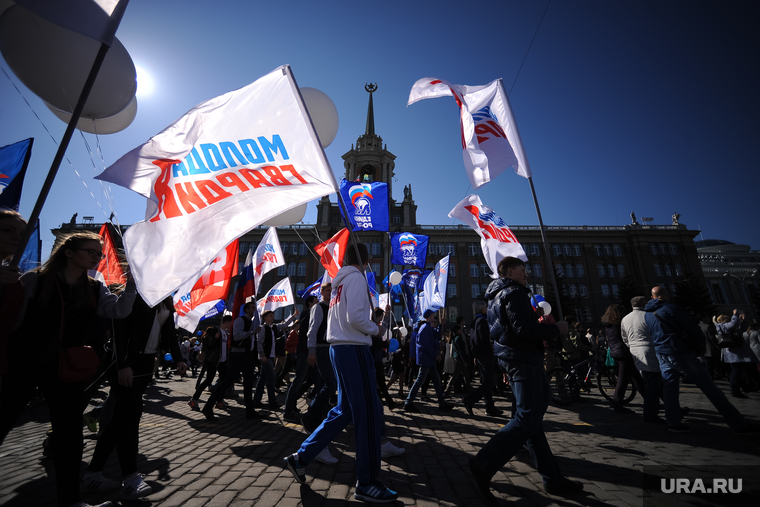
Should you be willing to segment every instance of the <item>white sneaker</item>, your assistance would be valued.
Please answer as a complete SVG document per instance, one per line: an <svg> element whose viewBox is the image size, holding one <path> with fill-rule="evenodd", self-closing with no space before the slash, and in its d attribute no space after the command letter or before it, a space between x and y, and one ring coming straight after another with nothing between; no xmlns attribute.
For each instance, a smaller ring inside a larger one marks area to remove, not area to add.
<svg viewBox="0 0 760 507"><path fill-rule="evenodd" d="M331 454L327 446L315 457L315 460L319 462L324 464L331 465L337 464L339 460L333 456Z"/></svg>
<svg viewBox="0 0 760 507"><path fill-rule="evenodd" d="M118 481L109 479L103 476L102 472L91 472L85 471L85 472L80 481L80 491L85 492L101 492L110 491L119 488L122 484Z"/></svg>
<svg viewBox="0 0 760 507"><path fill-rule="evenodd" d="M83 501L81 501L71 505L71 507L113 507L113 506L112 502L108 501L98 504L89 504Z"/></svg>
<svg viewBox="0 0 760 507"><path fill-rule="evenodd" d="M386 458L400 456L405 453L405 449L394 446L390 441L386 441L385 443L381 445L381 458Z"/></svg>
<svg viewBox="0 0 760 507"><path fill-rule="evenodd" d="M144 480L144 474L136 473L124 480L120 495L120 499L125 500L135 500L146 496L152 493L152 488Z"/></svg>

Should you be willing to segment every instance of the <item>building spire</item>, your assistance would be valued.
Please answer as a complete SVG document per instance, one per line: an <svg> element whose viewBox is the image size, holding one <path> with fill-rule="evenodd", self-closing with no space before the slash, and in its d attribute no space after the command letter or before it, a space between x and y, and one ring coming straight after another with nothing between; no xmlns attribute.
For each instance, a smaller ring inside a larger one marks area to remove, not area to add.
<svg viewBox="0 0 760 507"><path fill-rule="evenodd" d="M365 135L369 135L374 136L375 134L373 103L372 93L376 91L377 87L376 83L371 84L365 84L365 89L369 94L369 102L368 107L366 128Z"/></svg>

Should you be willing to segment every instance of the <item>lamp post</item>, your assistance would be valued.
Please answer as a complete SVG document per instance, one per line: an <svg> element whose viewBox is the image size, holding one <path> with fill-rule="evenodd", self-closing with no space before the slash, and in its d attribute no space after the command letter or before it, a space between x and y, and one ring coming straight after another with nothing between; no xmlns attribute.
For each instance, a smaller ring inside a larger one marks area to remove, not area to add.
<svg viewBox="0 0 760 507"><path fill-rule="evenodd" d="M747 270L740 276L729 272L722 274L723 278L735 278L741 282L741 286L744 291L745 297L748 301L749 305L753 307L755 306L752 300L752 297L747 294L746 281L747 278L754 278L758 276L758 269L756 268L752 270ZM757 312L758 308L754 308L754 311Z"/></svg>

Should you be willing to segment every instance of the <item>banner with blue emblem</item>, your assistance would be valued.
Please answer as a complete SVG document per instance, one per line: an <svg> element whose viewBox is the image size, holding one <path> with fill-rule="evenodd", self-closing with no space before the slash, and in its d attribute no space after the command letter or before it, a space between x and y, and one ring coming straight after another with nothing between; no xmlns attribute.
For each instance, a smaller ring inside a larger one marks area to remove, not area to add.
<svg viewBox="0 0 760 507"><path fill-rule="evenodd" d="M419 235L403 232L405 233L397 233L391 236L391 240L392 254L391 263L413 266L417 266L421 268L425 268L429 237L424 235Z"/></svg>
<svg viewBox="0 0 760 507"><path fill-rule="evenodd" d="M389 231L389 215L388 184L380 182L350 182L343 178L340 185L340 191L347 208L348 219L352 226L352 231L370 230Z"/></svg>

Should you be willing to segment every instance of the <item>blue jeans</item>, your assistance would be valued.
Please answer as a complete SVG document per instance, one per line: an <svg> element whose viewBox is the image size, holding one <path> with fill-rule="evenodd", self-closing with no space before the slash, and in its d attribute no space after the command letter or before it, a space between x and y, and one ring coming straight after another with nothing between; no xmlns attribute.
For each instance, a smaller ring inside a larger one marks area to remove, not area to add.
<svg viewBox="0 0 760 507"><path fill-rule="evenodd" d="M328 350L334 366L334 374L337 378L337 389L338 403L328 414L319 427L302 443L298 453L300 462L308 464L336 437L344 430L349 423L353 423L356 442L356 470L358 480L363 484L372 483L377 477L381 467L380 435L383 430L383 408L377 393L376 377L373 359L368 346L354 345L336 345L323 349Z"/></svg>
<svg viewBox="0 0 760 507"><path fill-rule="evenodd" d="M724 393L720 390L711 377L708 371L694 354L663 354L656 352L662 374L663 390L663 397L666 419L668 426L676 426L680 423L679 386L679 378L681 373L687 376L707 397L723 417L731 429L743 429L747 424L744 418L734 406L729 402Z"/></svg>
<svg viewBox="0 0 760 507"><path fill-rule="evenodd" d="M436 367L437 366L420 366L418 375L411 389L405 402L407 405L413 402L420 387L423 386L428 376L431 377L437 397L438 397L439 405L443 405L445 401L442 389L440 376Z"/></svg>
<svg viewBox="0 0 760 507"><path fill-rule="evenodd" d="M266 386L268 395L268 402L270 406L277 406L275 388L275 377L274 362L275 358L269 357L266 362L261 362L260 367L260 373L253 398L254 405L260 403L263 396L264 387Z"/></svg>
<svg viewBox="0 0 760 507"><path fill-rule="evenodd" d="M336 379L336 375L331 358L330 347L317 347L316 351L317 365L320 376L323 382L322 387L314 398L305 417L310 422L314 424L318 421L322 420L329 409L329 400L337 390L338 384Z"/></svg>
<svg viewBox="0 0 760 507"><path fill-rule="evenodd" d="M309 367L308 362L308 350L296 352L296 365L295 376L288 390L286 397L284 410L286 413L295 411L299 392L307 376Z"/></svg>
<svg viewBox="0 0 760 507"><path fill-rule="evenodd" d="M542 426L542 420L552 398L551 389L542 363L531 363L512 361L506 362L500 359L499 364L507 371L515 400L516 410L514 417L492 437L474 458L477 465L484 474L490 478L510 460L518 450L526 444L535 467L543 479L545 485L557 485L563 483L564 477L551 451Z"/></svg>

